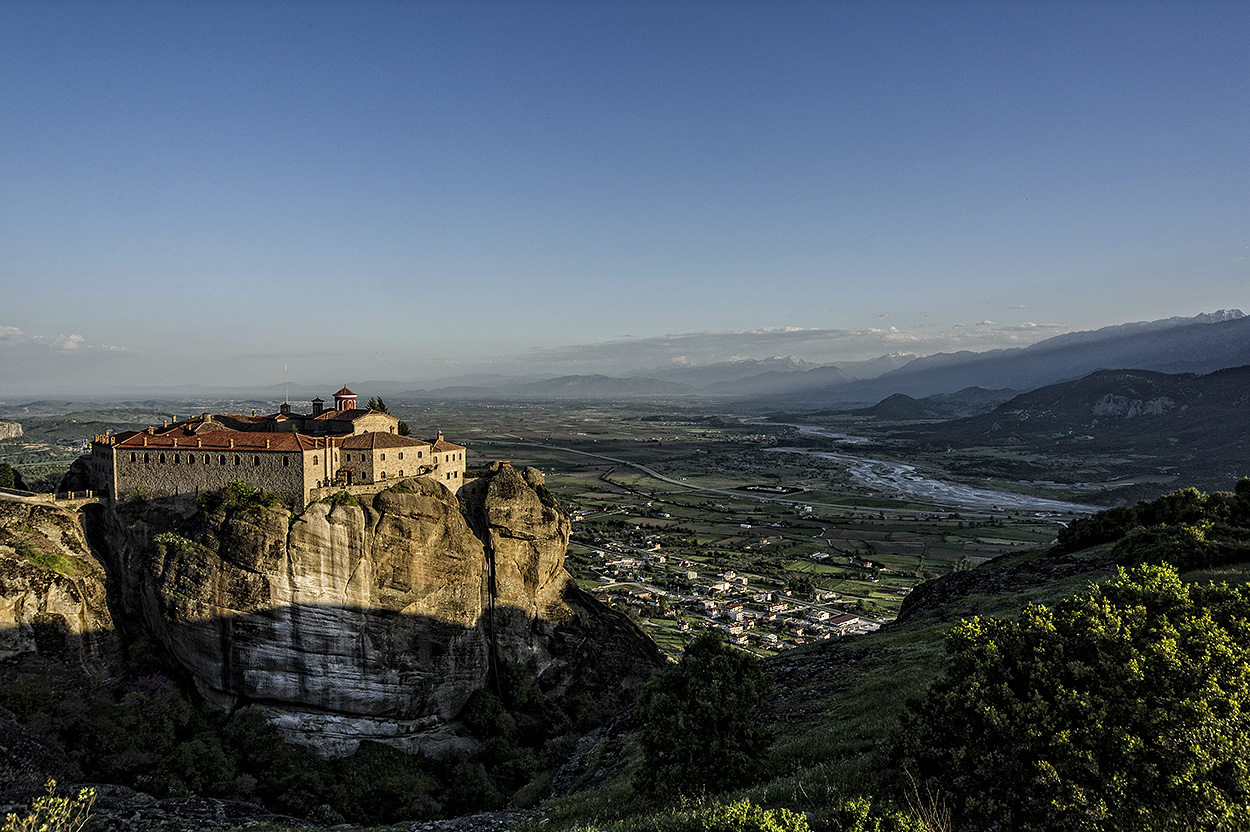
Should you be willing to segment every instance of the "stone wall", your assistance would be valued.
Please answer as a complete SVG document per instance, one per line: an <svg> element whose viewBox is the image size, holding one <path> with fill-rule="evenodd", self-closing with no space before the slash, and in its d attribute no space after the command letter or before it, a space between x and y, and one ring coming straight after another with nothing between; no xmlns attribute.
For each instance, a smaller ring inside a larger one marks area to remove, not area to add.
<svg viewBox="0 0 1250 832"><path fill-rule="evenodd" d="M340 465L341 451L327 442L328 447L316 448L303 454L305 493L324 483L332 482ZM310 501L317 498L309 497Z"/></svg>
<svg viewBox="0 0 1250 832"><path fill-rule="evenodd" d="M428 445L403 448L350 449L341 451L340 467L352 471L352 484L364 484L427 475L435 463ZM459 483L447 482L448 487L454 492Z"/></svg>
<svg viewBox="0 0 1250 832"><path fill-rule="evenodd" d="M465 451L460 450L452 452L437 452L432 454L433 462L433 478L447 486L453 492L457 491L465 482L464 476L466 468Z"/></svg>
<svg viewBox="0 0 1250 832"><path fill-rule="evenodd" d="M235 449L210 452L199 449L179 449L157 448L132 450L114 449L116 473L116 497L123 498L134 490L157 498L219 489L238 478L267 490L279 492L289 497L298 509L304 506L310 483L306 479L305 457L311 458L315 452L294 452L253 449Z"/></svg>

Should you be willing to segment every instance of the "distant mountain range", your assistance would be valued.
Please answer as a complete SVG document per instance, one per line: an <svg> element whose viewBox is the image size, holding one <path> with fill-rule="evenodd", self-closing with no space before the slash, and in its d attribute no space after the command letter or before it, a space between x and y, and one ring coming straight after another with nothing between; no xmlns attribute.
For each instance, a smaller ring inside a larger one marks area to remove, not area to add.
<svg viewBox="0 0 1250 832"><path fill-rule="evenodd" d="M1023 348L917 356L904 353L885 355L866 361L815 364L791 355L705 364L640 369L621 377L600 374L515 376L484 374L450 377L420 385L394 381L346 379L352 388L367 396L381 396L394 403L434 399L523 399L706 398L796 409L843 408L875 404L898 393L916 400L948 394L956 398L944 403L930 400L914 418L923 419L967 415L969 403L960 401L961 392L974 388L990 391L1027 391L1103 369L1143 369L1167 373L1202 372L1250 364L1250 319L1236 309L1191 317L1132 323L1057 336ZM335 385L278 384L244 390L190 385L129 391L83 390L73 394L81 401L108 401L123 397L143 403L234 400L242 407L265 407L288 398L299 407L314 396L328 397ZM63 403L48 402L33 411L64 412ZM25 405L0 402L0 411L19 412ZM908 406L900 398L890 406Z"/></svg>
<svg viewBox="0 0 1250 832"><path fill-rule="evenodd" d="M1026 391L1064 380L1079 378L1101 369L1142 369L1170 373L1187 372L1200 373L1250 364L1250 320L1238 310L1223 310L1211 314L1107 327L1095 331L1068 333L1023 348L935 355L914 360L875 379L835 386L815 386L791 390L787 397L817 406L858 401L877 401L898 392L917 398L974 387Z"/></svg>
<svg viewBox="0 0 1250 832"><path fill-rule="evenodd" d="M985 413L902 431L894 435L933 447L999 447L1090 461L1103 465L1110 477L1149 476L1175 477L1177 482L1209 489L1226 489L1250 472L1250 365L1201 374L1168 374L1145 370L1100 370L1076 380L1049 385L1016 396ZM922 411L927 400L921 399L903 413ZM891 398L869 410L889 410L885 407Z"/></svg>
<svg viewBox="0 0 1250 832"><path fill-rule="evenodd" d="M637 371L627 376L583 375L520 379L495 378L472 385L436 386L393 394L398 398L536 398L695 397L741 400L787 407L825 407L877 402L899 393L916 399L978 388L989 391L1027 391L1103 369L1143 369L1169 373L1186 372L1204 373L1227 367L1250 364L1250 319L1235 309L1191 317L1132 323L1057 336L1023 348L914 357L904 354L882 356L867 362L815 365L790 355L695 366L668 367ZM947 418L968 413L967 403L957 400L927 403L932 415L918 415L913 418ZM976 408L991 402L983 397Z"/></svg>

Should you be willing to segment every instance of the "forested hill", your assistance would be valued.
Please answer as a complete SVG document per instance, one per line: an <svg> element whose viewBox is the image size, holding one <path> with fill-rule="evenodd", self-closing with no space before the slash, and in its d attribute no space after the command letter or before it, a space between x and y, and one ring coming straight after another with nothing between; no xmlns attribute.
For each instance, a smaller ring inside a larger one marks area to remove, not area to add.
<svg viewBox="0 0 1250 832"><path fill-rule="evenodd" d="M1102 370L1074 381L1055 384L1016 396L985 414L925 427L907 434L910 438L959 447L994 446L1044 450L1052 453L1115 458L1120 476L1165 475L1200 488L1216 489L1238 479L1250 470L1250 365L1201 375L1187 374L1172 375L1142 370Z"/></svg>

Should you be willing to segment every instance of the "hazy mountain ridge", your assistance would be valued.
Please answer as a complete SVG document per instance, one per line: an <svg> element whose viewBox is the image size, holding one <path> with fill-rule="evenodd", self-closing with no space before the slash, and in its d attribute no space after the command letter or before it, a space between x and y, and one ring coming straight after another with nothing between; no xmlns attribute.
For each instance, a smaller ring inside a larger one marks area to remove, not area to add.
<svg viewBox="0 0 1250 832"><path fill-rule="evenodd" d="M1250 364L1250 319L1237 310L1222 311L1184 319L1171 318L1159 321L1110 327L1090 332L1068 333L1023 348L974 352L944 353L913 360L906 365L870 381L829 388L796 391L793 395L812 404L879 400L896 392L921 397L973 387L1031 390L1065 380L1079 378L1101 369L1142 369L1170 373L1207 373L1228 367Z"/></svg>
<svg viewBox="0 0 1250 832"><path fill-rule="evenodd" d="M1018 391L1006 390L988 390L978 387L972 387L953 393L935 395L917 399L902 393L896 393L870 407L852 411L852 415L866 416L895 421L926 420L949 420L980 414L1016 396Z"/></svg>
<svg viewBox="0 0 1250 832"><path fill-rule="evenodd" d="M1169 374L1146 370L1101 370L1076 380L1050 385L1017 396L986 413L905 432L911 440L960 447L987 446L1027 450L1037 454L1116 461L1107 468L1110 477L1166 476L1207 489L1220 489L1250 472L1250 365L1203 374ZM1055 470L1050 478L1064 480L1063 471Z"/></svg>
<svg viewBox="0 0 1250 832"><path fill-rule="evenodd" d="M364 380L350 385L360 392L397 401L437 398L604 398L637 396L784 399L789 405L820 407L877 402L897 392L916 399L974 388L1028 390L1083 376L1100 369L1145 369L1168 373L1202 373L1250 363L1250 318L1233 308L1185 318L1129 323L1055 336L1025 347L916 356L908 353L891 353L867 360L814 363L792 355L637 370L620 375L596 373L506 375L493 372L444 377L421 385L410 381ZM327 385L284 383L244 389L193 385L164 388L108 392L86 389L74 393L75 401L46 399L25 404L0 402L0 415L48 415L101 409L101 402L127 399L123 406L186 410L207 401L231 400L243 408L269 409L274 402L293 401L298 409L315 395L326 396Z"/></svg>

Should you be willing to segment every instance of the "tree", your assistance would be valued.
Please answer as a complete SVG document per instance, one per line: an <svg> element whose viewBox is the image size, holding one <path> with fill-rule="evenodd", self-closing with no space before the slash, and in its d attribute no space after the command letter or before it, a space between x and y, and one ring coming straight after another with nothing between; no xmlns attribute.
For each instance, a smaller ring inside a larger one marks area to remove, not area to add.
<svg viewBox="0 0 1250 832"><path fill-rule="evenodd" d="M754 656L730 647L718 633L706 632L694 638L677 664L657 672L648 682L639 696L636 711L643 724L640 737L644 752L643 764L635 776L635 787L647 793L686 794L725 790L748 784L759 774L771 736L761 720L771 689Z"/></svg>
<svg viewBox="0 0 1250 832"><path fill-rule="evenodd" d="M406 421L400 420L397 426L397 434L401 436L409 436L411 432L410 426Z"/></svg>
<svg viewBox="0 0 1250 832"><path fill-rule="evenodd" d="M26 490L26 484L18 471L6 462L0 464L0 488L8 488L20 490Z"/></svg>
<svg viewBox="0 0 1250 832"><path fill-rule="evenodd" d="M389 410L383 399L379 397L370 399L367 405L368 409L389 414Z"/></svg>
<svg viewBox="0 0 1250 832"><path fill-rule="evenodd" d="M1036 830L1205 830L1248 828L1250 811L1250 591L1240 587L1185 585L1172 566L1142 565L1051 608L1029 604L1016 621L975 618L959 623L947 637L947 669L921 702L911 702L892 744L896 767L951 800L960 828Z"/></svg>

